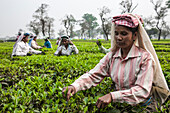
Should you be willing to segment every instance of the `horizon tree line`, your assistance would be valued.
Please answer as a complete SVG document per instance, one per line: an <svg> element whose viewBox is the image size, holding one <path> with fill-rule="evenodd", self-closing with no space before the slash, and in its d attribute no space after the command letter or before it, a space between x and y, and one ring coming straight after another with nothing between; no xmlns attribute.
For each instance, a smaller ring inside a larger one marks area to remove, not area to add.
<svg viewBox="0 0 170 113"><path fill-rule="evenodd" d="M100 26L97 22L97 18L93 15L88 13L86 13L83 15L81 20L76 20L72 14L68 14L62 19L61 20L61 24L63 25L64 29L60 29L58 32L59 37L60 36L65 35L70 35L68 36L73 37L77 36L81 38L84 37L88 37L92 39L98 35L99 34L103 35L105 39L106 40L110 39L107 37L110 35L111 25L111 20L112 18L108 16L111 12L111 11L108 7L104 6L102 8L98 8L100 20L102 24ZM155 1L156 0L150 0L150 2L153 6L154 12L155 10L155 15L152 15L148 17L142 17L144 21L145 25L144 26L150 38L154 37L158 37L158 40L160 40L162 36L164 40L169 34L170 36L170 26L164 19L168 16L168 12L170 7L170 0L163 2L163 0L159 0ZM33 18L27 26L28 27L30 31L37 35L42 34L43 36L47 36L51 37L54 36L54 18L48 16L48 9L49 5L45 4L41 4L41 5L35 12L34 11ZM132 0L122 0L119 4L121 7L121 13L133 13L134 11L138 6L138 4L134 4ZM75 31L75 26L79 26L80 29L76 30Z"/></svg>

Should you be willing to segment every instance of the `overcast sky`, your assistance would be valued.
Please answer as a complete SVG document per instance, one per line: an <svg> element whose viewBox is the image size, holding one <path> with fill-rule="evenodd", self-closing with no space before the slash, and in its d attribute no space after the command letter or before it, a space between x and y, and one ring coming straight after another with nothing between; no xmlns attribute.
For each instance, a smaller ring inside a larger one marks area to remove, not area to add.
<svg viewBox="0 0 170 113"><path fill-rule="evenodd" d="M119 4L121 0L0 0L0 37L9 36L16 36L17 33L20 28L26 30L24 31L29 32L26 26L32 19L32 16L36 9L43 3L47 4L49 5L48 12L49 16L55 19L54 25L55 30L55 34L57 37L58 30L62 28L61 21L62 18L67 14L72 14L75 18L76 19L81 19L82 15L86 13L92 14L98 18L99 25L100 23L99 16L99 12L98 8L103 8L101 7L105 6L112 10L109 16L114 16L120 14L121 10L121 6ZM155 15L155 13L153 9L153 5L150 2L150 0L133 0L134 4L134 5L138 3L138 7L132 12L141 15L143 15L143 17L147 17L151 15ZM169 16L165 19L169 21L170 23L170 16Z"/></svg>

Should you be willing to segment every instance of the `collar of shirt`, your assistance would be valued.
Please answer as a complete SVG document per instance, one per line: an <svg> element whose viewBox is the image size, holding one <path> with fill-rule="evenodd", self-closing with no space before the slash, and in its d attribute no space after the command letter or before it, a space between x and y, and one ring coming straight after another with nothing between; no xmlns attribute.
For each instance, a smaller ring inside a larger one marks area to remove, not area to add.
<svg viewBox="0 0 170 113"><path fill-rule="evenodd" d="M133 44L133 45L130 50L128 54L124 60L131 58L132 58L136 57L141 56L139 48ZM123 59L121 55L121 48L118 50L117 51L113 57L118 58L118 57Z"/></svg>

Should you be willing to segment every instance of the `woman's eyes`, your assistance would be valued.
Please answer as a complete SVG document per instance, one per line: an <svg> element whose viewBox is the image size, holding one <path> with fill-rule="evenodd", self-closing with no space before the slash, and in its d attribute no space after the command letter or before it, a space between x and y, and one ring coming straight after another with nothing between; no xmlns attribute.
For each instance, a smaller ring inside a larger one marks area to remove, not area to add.
<svg viewBox="0 0 170 113"><path fill-rule="evenodd" d="M118 32L115 31L115 35L118 35Z"/></svg>
<svg viewBox="0 0 170 113"><path fill-rule="evenodd" d="M125 36L126 35L129 33L125 32L121 32L121 35Z"/></svg>
<svg viewBox="0 0 170 113"><path fill-rule="evenodd" d="M121 34L119 35L125 36L129 33L123 31L121 32L120 33ZM115 30L115 35L118 35L119 33L117 32Z"/></svg>

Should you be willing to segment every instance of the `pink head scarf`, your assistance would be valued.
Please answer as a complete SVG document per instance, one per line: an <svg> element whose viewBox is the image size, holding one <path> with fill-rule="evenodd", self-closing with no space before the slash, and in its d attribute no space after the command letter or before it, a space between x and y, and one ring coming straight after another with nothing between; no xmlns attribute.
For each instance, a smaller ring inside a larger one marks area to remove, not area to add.
<svg viewBox="0 0 170 113"><path fill-rule="evenodd" d="M136 28L139 24L138 19L135 17L131 15L127 14L121 14L123 15L115 16L113 18L113 23L114 21L115 25L119 25L126 26L132 28ZM136 15L139 19L141 22L142 24L143 22L142 18L138 15Z"/></svg>

